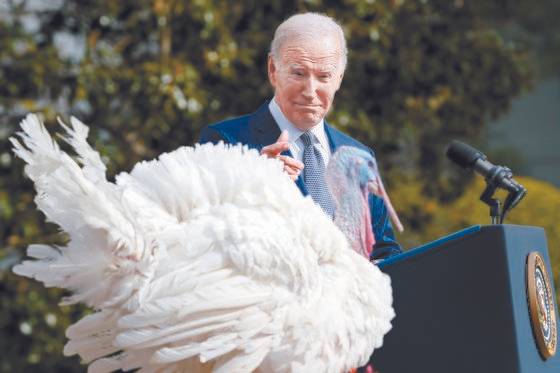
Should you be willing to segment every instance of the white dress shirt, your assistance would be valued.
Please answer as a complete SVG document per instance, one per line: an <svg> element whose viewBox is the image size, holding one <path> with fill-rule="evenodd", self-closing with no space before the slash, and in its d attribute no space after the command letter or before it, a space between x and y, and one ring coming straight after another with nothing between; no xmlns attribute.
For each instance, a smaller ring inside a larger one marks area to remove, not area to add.
<svg viewBox="0 0 560 373"><path fill-rule="evenodd" d="M269 109L274 119L278 125L281 131L287 130L289 136L290 150L294 158L302 162L303 162L303 155L304 145L300 137L304 132L296 127L295 125L288 120L276 102L274 97L269 104ZM323 119L309 130L314 136L313 141L315 146L320 152L326 166L330 158L331 153L328 139L324 129L324 121Z"/></svg>

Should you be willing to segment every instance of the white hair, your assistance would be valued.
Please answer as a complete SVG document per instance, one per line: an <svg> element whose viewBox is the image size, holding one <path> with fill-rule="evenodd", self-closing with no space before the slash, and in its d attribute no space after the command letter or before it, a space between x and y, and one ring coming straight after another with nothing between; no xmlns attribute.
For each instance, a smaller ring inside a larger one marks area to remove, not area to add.
<svg viewBox="0 0 560 373"><path fill-rule="evenodd" d="M273 58L275 63L279 63L280 51L284 43L288 40L296 38L306 37L311 39L315 39L326 36L334 36L338 38L341 55L340 57L342 70L344 71L347 61L347 49L346 42L343 31L340 25L332 18L323 14L309 12L307 13L297 14L290 17L280 24L277 28L270 46L270 54Z"/></svg>

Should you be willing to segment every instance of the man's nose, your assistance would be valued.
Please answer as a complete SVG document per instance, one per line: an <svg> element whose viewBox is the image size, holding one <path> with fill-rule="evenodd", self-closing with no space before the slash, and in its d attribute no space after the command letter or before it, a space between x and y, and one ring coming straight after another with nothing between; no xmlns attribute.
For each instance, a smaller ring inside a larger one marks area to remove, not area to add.
<svg viewBox="0 0 560 373"><path fill-rule="evenodd" d="M305 97L314 98L316 95L317 86L317 82L314 77L311 76L306 79L305 79L304 83L303 92L302 92Z"/></svg>

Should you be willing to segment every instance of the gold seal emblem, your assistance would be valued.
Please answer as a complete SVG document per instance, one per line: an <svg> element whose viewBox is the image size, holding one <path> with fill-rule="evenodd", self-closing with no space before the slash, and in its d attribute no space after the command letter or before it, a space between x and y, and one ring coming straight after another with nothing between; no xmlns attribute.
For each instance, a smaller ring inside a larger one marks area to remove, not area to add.
<svg viewBox="0 0 560 373"><path fill-rule="evenodd" d="M538 252L532 252L528 255L527 264L527 289L529 308L533 333L537 343L539 351L543 359L545 360L555 355L557 346L557 324L553 294L550 278L543 259Z"/></svg>

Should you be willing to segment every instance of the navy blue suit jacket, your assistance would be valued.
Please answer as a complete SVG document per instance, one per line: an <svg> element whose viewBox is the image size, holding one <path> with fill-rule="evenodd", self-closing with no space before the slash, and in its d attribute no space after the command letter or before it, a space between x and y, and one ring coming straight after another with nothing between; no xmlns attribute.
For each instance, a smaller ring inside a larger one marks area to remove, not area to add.
<svg viewBox="0 0 560 373"><path fill-rule="evenodd" d="M281 132L279 127L272 116L266 102L254 113L236 118L230 119L205 127L201 133L199 142L204 143L208 142L217 143L221 141L232 144L241 143L260 151L264 146L275 143ZM401 252L400 247L394 238L393 230L383 200L371 194L369 201L372 219L372 227L376 241L372 253L372 259L384 258ZM361 143L330 126L325 122L325 130L333 154L339 146L352 146L365 150L373 155L373 151ZM304 195L309 194L302 176L297 179L296 184ZM285 154L291 156L288 150Z"/></svg>

